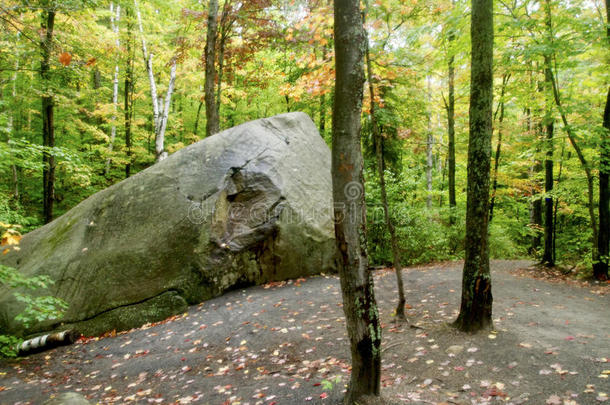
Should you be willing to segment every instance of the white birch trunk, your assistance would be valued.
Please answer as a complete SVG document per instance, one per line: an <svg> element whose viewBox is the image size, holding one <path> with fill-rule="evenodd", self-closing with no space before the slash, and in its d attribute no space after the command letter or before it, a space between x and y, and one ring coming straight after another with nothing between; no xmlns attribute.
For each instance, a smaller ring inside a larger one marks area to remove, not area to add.
<svg viewBox="0 0 610 405"><path fill-rule="evenodd" d="M162 113L160 117L160 126L155 141L156 147L157 161L161 161L167 157L167 153L164 149L164 140L170 109L171 104L171 100L174 90L175 86L176 74L176 63L175 59L172 63L170 74L170 80L167 91L165 99L165 104L162 108ZM160 98L159 101L163 101Z"/></svg>
<svg viewBox="0 0 610 405"><path fill-rule="evenodd" d="M135 7L141 39L143 56L149 78L152 104L153 110L153 125L155 132L155 143L156 161L159 162L167 157L167 153L164 148L164 141L168 118L170 110L171 99L174 89L176 77L176 61L173 59L170 74L170 80L165 98L157 96L157 87L154 75L153 66L153 54L148 54L143 28L141 15L137 0L134 0Z"/></svg>
<svg viewBox="0 0 610 405"><path fill-rule="evenodd" d="M115 43L117 55L117 62L115 66L115 69L113 85L113 111L110 140L108 149L109 155L106 161L105 175L108 176L110 169L111 157L116 136L116 132L117 130L116 125L118 106L119 76L119 53L120 49L119 24L120 18L120 5L117 4L115 12L114 9L114 5L112 1L110 4L111 20L111 26L112 30L115 35Z"/></svg>

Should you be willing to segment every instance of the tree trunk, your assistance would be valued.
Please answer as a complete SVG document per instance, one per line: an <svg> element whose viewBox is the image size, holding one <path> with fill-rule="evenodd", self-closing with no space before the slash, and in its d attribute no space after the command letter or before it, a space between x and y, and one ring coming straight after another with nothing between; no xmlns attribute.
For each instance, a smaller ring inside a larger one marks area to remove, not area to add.
<svg viewBox="0 0 610 405"><path fill-rule="evenodd" d="M324 94L323 93L320 97L319 113L320 117L319 124L319 131L321 136L324 137L326 126L326 95Z"/></svg>
<svg viewBox="0 0 610 405"><path fill-rule="evenodd" d="M18 109L16 99L17 94L17 90L16 86L17 82L19 67L19 59L16 60L15 67L15 71L11 78L11 85L12 89L11 91L12 101L14 106L14 111L9 112L8 116L7 129L8 136L7 138L7 142L10 148L10 139L16 129L15 121L14 117ZM16 201L20 201L19 179L17 166L13 163L11 164L11 168L13 187L13 196Z"/></svg>
<svg viewBox="0 0 610 405"><path fill-rule="evenodd" d="M126 7L127 33L127 41L126 45L127 55L124 97L124 110L125 142L127 162L125 166L125 175L127 179L131 174L132 144L131 133L132 129L133 111L134 87L134 54L133 37L131 15L130 7Z"/></svg>
<svg viewBox="0 0 610 405"><path fill-rule="evenodd" d="M592 170L577 141L574 133L567 119L567 115L561 102L561 98L552 70L550 76L555 103L559 111L566 132L570 141L585 172L587 183L588 208L590 219L590 224L593 235L592 252L592 259L593 263L598 262L599 258L597 249L598 243L598 234L597 220L595 214L594 191L594 178Z"/></svg>
<svg viewBox="0 0 610 405"><path fill-rule="evenodd" d="M137 1L138 0L134 0L134 4L136 12L142 45L142 52L149 79L152 105L153 109L153 127L155 135L155 151L156 161L159 162L167 157L167 153L164 148L164 139L171 103L171 99L174 89L176 77L176 58L172 60L170 71L170 81L168 85L167 93L165 98L158 96L156 82L153 69L153 54L148 52L144 35L141 15Z"/></svg>
<svg viewBox="0 0 610 405"><path fill-rule="evenodd" d="M492 191L489 213L489 223L492 223L497 190L498 180L499 163L501 154L501 150L503 138L503 122L505 110L504 96L505 96L506 87L510 78L510 74L504 74L502 80L502 84L499 107L500 115L498 121L498 138L494 160Z"/></svg>
<svg viewBox="0 0 610 405"><path fill-rule="evenodd" d="M113 1L110 3L111 23L111 28L115 36L116 58L113 85L113 113L111 127L111 133L108 148L108 152L109 156L106 161L105 172L105 177L108 177L110 169L112 152L113 152L114 144L116 137L116 125L118 105L119 81L120 40L119 33L120 12L121 8L118 3L115 10Z"/></svg>
<svg viewBox="0 0 610 405"><path fill-rule="evenodd" d="M448 124L448 187L450 214L450 223L452 226L455 222L456 198L456 183L455 178L456 168L455 145L455 89L454 85L455 79L454 56L451 54L448 64L448 83L449 89L447 110ZM450 33L449 38L450 43L454 41L454 35Z"/></svg>
<svg viewBox="0 0 610 405"><path fill-rule="evenodd" d="M55 17L56 13L51 9L43 9L42 14L42 29L45 35L41 43L41 52L42 58L40 71L43 89L42 104L43 140L43 145L46 149L43 153L43 218L45 223L50 223L53 219L53 207L55 196L55 159L52 153L49 149L55 147L54 120L54 107L53 92L50 81L50 64L53 42Z"/></svg>
<svg viewBox="0 0 610 405"><path fill-rule="evenodd" d="M198 134L198 130L201 112L202 108L204 104L204 101L200 101L199 104L196 115L196 117L193 132L193 134L197 136Z"/></svg>
<svg viewBox="0 0 610 405"><path fill-rule="evenodd" d="M554 132L554 127L552 87L551 79L552 73L551 54L544 54L545 86L546 112L544 121L546 137L545 150L546 148L545 165L545 193L544 216L544 235L545 239L542 263L549 267L554 267L553 252L553 200L552 193L554 180L553 173L554 164L553 160L554 150L553 140ZM553 38L552 15L550 0L545 0L545 23L552 44Z"/></svg>
<svg viewBox="0 0 610 405"><path fill-rule="evenodd" d="M557 261L556 260L556 243L557 237L556 239L557 227L557 215L559 202L559 198L557 196L554 200L553 217L553 236L552 241L553 239L552 254L553 262ZM562 175L564 159L565 151L565 140L562 143L561 155L559 164L559 168L558 177L556 182L558 187L560 186Z"/></svg>
<svg viewBox="0 0 610 405"><path fill-rule="evenodd" d="M215 67L216 59L217 21L218 11L218 0L209 0L207 34L205 49L205 74L204 93L206 108L206 136L211 136L219 132L219 119L215 96L216 71Z"/></svg>
<svg viewBox="0 0 610 405"><path fill-rule="evenodd" d="M460 330L471 332L492 327L492 287L489 262L488 236L490 164L491 152L493 85L493 0L472 0L471 27L472 48L471 73L471 85L469 119L468 175L465 260L463 272L461 306L459 315L453 325Z"/></svg>
<svg viewBox="0 0 610 405"><path fill-rule="evenodd" d="M155 147L156 151L156 158L157 162L164 160L168 155L164 147L164 142L168 119L171 108L171 101L175 86L177 64L175 58L172 62L170 73L170 80L165 98L159 99L160 105L165 105L160 110L159 125L156 131Z"/></svg>
<svg viewBox="0 0 610 405"><path fill-rule="evenodd" d="M390 217L385 178L385 165L382 146L383 138L375 113L376 113L375 96L373 80L372 67L370 56L370 52L367 38L366 63L369 92L371 101L370 114L374 140L378 174L385 222L390 236L393 258L393 262L397 281L398 295L398 303L395 311L397 319L402 320L406 319L404 307L406 302L402 274L402 267L400 257L400 251L394 225Z"/></svg>
<svg viewBox="0 0 610 405"><path fill-rule="evenodd" d="M594 265L594 277L599 280L607 280L610 251L610 86L607 95L607 99L603 119L603 130L601 143L599 183L599 217L598 254L598 260ZM607 25L607 35L608 47L610 50L610 0L606 0Z"/></svg>
<svg viewBox="0 0 610 405"><path fill-rule="evenodd" d="M426 152L426 175L427 193L426 204L428 211L431 207L432 203L432 185L433 157L433 150L434 138L432 133L431 124L431 113L430 110L427 114L427 129ZM430 79L431 78L427 77L427 100L429 105L431 98L430 96L431 88Z"/></svg>
<svg viewBox="0 0 610 405"><path fill-rule="evenodd" d="M374 292L373 278L368 266L366 246L366 208L364 200L363 162L360 139L360 124L364 78L363 63L366 37L360 13L360 0L334 0L335 23L334 27L336 80L333 110L333 137L332 162L335 232L339 256L337 261L340 277L347 331L350 342L352 367L351 378L344 404L352 405L365 395L379 395L381 367L381 327Z"/></svg>

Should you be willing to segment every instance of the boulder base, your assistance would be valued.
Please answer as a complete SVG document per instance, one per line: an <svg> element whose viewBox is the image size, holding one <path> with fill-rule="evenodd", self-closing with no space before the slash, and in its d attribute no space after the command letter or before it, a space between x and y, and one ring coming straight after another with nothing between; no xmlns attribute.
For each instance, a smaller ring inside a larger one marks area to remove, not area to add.
<svg viewBox="0 0 610 405"><path fill-rule="evenodd" d="M291 113L240 125L190 146L136 175L92 196L53 222L24 236L19 249L0 258L3 264L18 268L25 276L48 275L56 283L43 295L53 295L66 301L70 306L61 320L40 322L27 331L13 319L22 308L7 288L0 289L0 329L16 334L28 334L68 327L90 336L110 330L125 330L149 322L158 321L185 310L189 304L194 304L239 287L333 271L335 247L332 214L332 192L329 150L310 119L304 113Z"/></svg>

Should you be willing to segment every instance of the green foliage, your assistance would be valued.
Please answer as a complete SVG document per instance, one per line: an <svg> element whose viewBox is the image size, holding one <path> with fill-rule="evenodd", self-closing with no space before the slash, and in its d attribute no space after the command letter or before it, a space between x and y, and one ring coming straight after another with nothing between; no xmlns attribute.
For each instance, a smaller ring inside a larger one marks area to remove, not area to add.
<svg viewBox="0 0 610 405"><path fill-rule="evenodd" d="M424 195L417 196L417 190L421 182L416 170L405 168L402 172L400 177L394 176L390 171L386 171L386 182L388 197L389 213L395 227L401 254L401 260L406 265L410 265L449 259L459 258L463 250L463 226L458 225L464 222L458 219L453 227L449 226L449 208L426 209ZM392 260L391 244L385 221L378 182L372 171L368 170L366 174L367 222L367 234L369 245L369 252L371 263L379 265L390 264Z"/></svg>
<svg viewBox="0 0 610 405"><path fill-rule="evenodd" d="M48 276L27 277L19 273L16 269L4 265L0 265L0 286L10 289L15 296L18 302L22 303L23 307L22 312L17 315L15 319L24 325L25 328L29 328L33 323L48 320L58 319L67 307L66 302L51 296L40 296L40 291L46 289L54 283ZM17 354L14 349L20 338L15 336L0 334L0 356L13 357ZM19 239L13 236L17 235L14 226L3 223L0 223L0 229L3 239L8 239L12 236L8 247L4 246L2 250L11 248L18 249L18 246L14 244Z"/></svg>

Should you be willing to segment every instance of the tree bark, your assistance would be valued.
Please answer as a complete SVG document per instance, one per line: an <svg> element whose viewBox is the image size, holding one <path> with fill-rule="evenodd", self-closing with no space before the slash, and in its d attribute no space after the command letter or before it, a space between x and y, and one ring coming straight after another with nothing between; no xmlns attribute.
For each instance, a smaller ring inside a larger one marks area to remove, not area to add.
<svg viewBox="0 0 610 405"><path fill-rule="evenodd" d="M162 109L160 110L159 125L156 131L155 147L156 151L156 157L157 161L164 160L168 155L164 147L164 141L170 110L172 97L175 87L177 64L175 58L172 62L170 73L170 79L165 98L160 98L159 101L160 105L164 105Z"/></svg>
<svg viewBox="0 0 610 405"><path fill-rule="evenodd" d="M547 52L544 56L545 85L546 112L544 122L546 137L545 147L546 151L545 156L545 192L544 215L544 239L545 239L542 263L549 267L554 267L553 252L553 199L552 194L554 180L553 173L554 164L553 160L554 148L553 141L554 131L553 102L551 77L552 73L551 55ZM553 38L552 13L550 1L545 0L545 24L552 44Z"/></svg>
<svg viewBox="0 0 610 405"><path fill-rule="evenodd" d="M49 149L55 147L54 118L54 103L52 86L51 84L50 65L53 41L55 17L56 13L52 8L42 10L42 29L44 33L44 37L41 42L41 54L42 58L40 72L43 87L42 92L42 104L43 140L43 145L45 149L43 153L43 218L45 223L50 223L53 219L53 208L55 197L55 159L52 153Z"/></svg>
<svg viewBox="0 0 610 405"><path fill-rule="evenodd" d="M610 88L609 86L603 118L603 129L601 143L600 162L599 185L599 228L598 243L597 247L598 251L598 261L593 265L594 277L599 280L608 280L608 271L610 251ZM607 28L607 45L610 50L610 0L606 0Z"/></svg>
<svg viewBox="0 0 610 405"><path fill-rule="evenodd" d="M377 168L381 192L381 196L386 226L390 236L393 258L393 262L397 281L398 295L398 301L395 312L398 320L406 320L405 311L405 303L406 303L402 273L402 267L400 257L400 251L394 225L390 217L385 178L385 165L383 153L383 137L381 133L381 129L376 117L375 93L374 89L372 69L372 65L370 57L370 51L367 38L366 64L369 92L371 103L370 110L370 114L373 136L374 138Z"/></svg>
<svg viewBox="0 0 610 405"><path fill-rule="evenodd" d="M366 47L359 0L334 0L334 25L336 81L333 108L333 134L332 165L335 229L338 252L337 266L339 270L347 331L350 343L352 368L350 384L344 402L349 405L356 404L359 399L366 395L379 396L381 367L381 327L375 298L373 278L368 266L366 246L366 208L364 200L363 162L360 139L360 122L364 79L363 62Z"/></svg>
<svg viewBox="0 0 610 405"><path fill-rule="evenodd" d="M10 144L10 139L16 129L15 121L19 122L19 120L15 120L14 117L16 113L21 107L17 107L17 103L16 99L17 95L17 90L16 86L17 82L19 67L19 54L18 56L17 60L15 64L15 71L11 78L11 91L12 101L14 105L14 111L9 112L8 116L7 129L8 136L7 137L7 144ZM13 187L13 196L16 201L20 200L19 178L17 166L13 163L11 164L11 168Z"/></svg>
<svg viewBox="0 0 610 405"><path fill-rule="evenodd" d="M324 94L320 95L319 112L320 117L319 124L319 131L321 136L324 137L325 132L326 128L326 96L327 95Z"/></svg>
<svg viewBox="0 0 610 405"><path fill-rule="evenodd" d="M559 202L559 198L557 196L554 200L553 217L553 237L552 256L554 263L556 260L556 243L557 237L556 239L557 227L557 215ZM565 149L565 140L562 143L561 155L559 165L559 170L557 179L556 183L558 188L560 186L562 175L564 161Z"/></svg>
<svg viewBox="0 0 610 405"><path fill-rule="evenodd" d="M431 124L431 113L432 112L428 111L427 116L427 129L426 152L426 176L427 192L426 205L429 210L432 204L432 185L433 157L433 150L434 138L432 133ZM429 105L431 100L430 94L431 90L430 79L431 78L427 77L427 100Z"/></svg>
<svg viewBox="0 0 610 405"><path fill-rule="evenodd" d="M449 89L447 110L448 128L448 187L450 214L450 223L452 226L455 222L456 198L456 183L455 178L456 168L455 145L455 85L454 87L455 77L454 56L451 55L448 62L448 83ZM455 39L454 34L450 34L448 38L450 45Z"/></svg>
<svg viewBox="0 0 610 405"><path fill-rule="evenodd" d="M598 244L598 234L597 220L595 214L594 191L594 177L589 163L583 153L577 141L574 133L567 119L567 115L561 102L561 97L552 71L551 70L550 78L555 102L560 114L564 128L581 164L585 172L587 183L588 210L590 218L590 224L593 235L592 252L592 257L593 263L596 263L599 259L597 248Z"/></svg>
<svg viewBox="0 0 610 405"><path fill-rule="evenodd" d="M488 237L490 165L491 152L493 85L493 0L472 0L471 27L472 48L469 122L468 173L465 260L463 272L461 306L459 315L453 325L461 331L472 332L492 327L492 287L489 262Z"/></svg>
<svg viewBox="0 0 610 405"><path fill-rule="evenodd" d="M158 162L168 157L164 147L164 140L165 132L170 111L171 99L174 89L176 77L176 58L173 58L170 70L170 79L167 92L165 98L158 96L156 81L153 69L153 54L148 52L142 24L142 19L137 0L133 0L136 12L141 39L143 57L149 79L151 96L153 111L153 127L155 135L155 151L156 161Z"/></svg>
<svg viewBox="0 0 610 405"><path fill-rule="evenodd" d="M219 119L215 95L216 71L215 67L216 59L217 24L218 8L218 0L209 0L208 11L207 35L205 49L205 74L204 93L206 108L206 136L211 136L219 132Z"/></svg>
<svg viewBox="0 0 610 405"><path fill-rule="evenodd" d="M127 40L126 45L127 55L124 97L124 114L125 136L125 142L127 162L125 166L125 175L127 179L131 174L132 145L132 141L131 137L132 133L133 109L134 91L134 53L132 24L130 7L126 7L127 33Z"/></svg>
<svg viewBox="0 0 610 405"><path fill-rule="evenodd" d="M111 133L108 148L108 152L109 156L106 161L105 172L105 177L108 177L110 169L112 152L113 152L114 145L117 130L116 125L118 106L119 80L119 62L120 58L119 54L120 50L119 24L120 20L120 15L121 7L118 3L115 10L113 1L110 3L111 23L111 28L115 36L116 58L113 85L113 115L111 119Z"/></svg>

